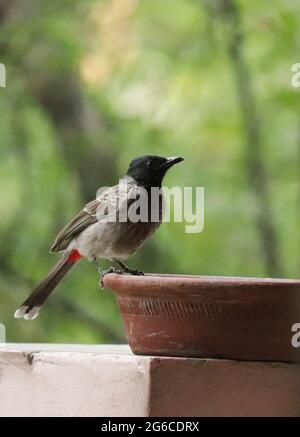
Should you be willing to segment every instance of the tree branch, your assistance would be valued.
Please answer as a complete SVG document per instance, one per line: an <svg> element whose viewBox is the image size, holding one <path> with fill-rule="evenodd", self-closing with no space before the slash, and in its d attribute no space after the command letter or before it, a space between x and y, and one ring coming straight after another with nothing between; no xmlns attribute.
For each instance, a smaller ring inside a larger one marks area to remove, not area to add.
<svg viewBox="0 0 300 437"><path fill-rule="evenodd" d="M235 80L236 88L240 104L245 138L245 164L251 189L252 189L255 196L257 205L256 212L256 224L260 236L266 267L267 274L271 276L278 276L282 275L282 269L279 254L279 245L277 236L273 221L268 179L264 162L261 134L261 126L252 85L251 75L243 54L244 37L241 24L242 20L239 8L237 4L234 0L214 0L215 11L220 17L226 25L226 42L229 55Z"/></svg>

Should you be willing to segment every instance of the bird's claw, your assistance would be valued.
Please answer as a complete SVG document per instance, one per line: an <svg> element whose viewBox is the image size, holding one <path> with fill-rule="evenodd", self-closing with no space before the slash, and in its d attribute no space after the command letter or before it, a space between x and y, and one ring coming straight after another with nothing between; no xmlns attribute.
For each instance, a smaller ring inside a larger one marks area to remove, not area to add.
<svg viewBox="0 0 300 437"><path fill-rule="evenodd" d="M104 287L104 276L110 273L122 274L125 273L121 270L117 269L113 267L109 267L108 269L101 271L101 277L99 283L99 288L103 289Z"/></svg>
<svg viewBox="0 0 300 437"><path fill-rule="evenodd" d="M101 272L101 278L99 282L99 288L103 289L104 287L104 276L110 273L122 274L126 274L127 273L136 276L144 276L144 273L141 271L140 270L127 268L123 270L119 269L116 269L116 268L112 266L107 269L102 271Z"/></svg>
<svg viewBox="0 0 300 437"><path fill-rule="evenodd" d="M131 275L140 276L144 276L144 273L142 271L135 269L129 269L124 272L126 273L130 273Z"/></svg>

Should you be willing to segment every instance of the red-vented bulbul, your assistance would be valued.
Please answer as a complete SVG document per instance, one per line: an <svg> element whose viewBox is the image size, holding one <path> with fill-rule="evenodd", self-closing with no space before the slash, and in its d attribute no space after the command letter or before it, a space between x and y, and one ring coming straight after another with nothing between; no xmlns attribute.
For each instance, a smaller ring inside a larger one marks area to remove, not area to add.
<svg viewBox="0 0 300 437"><path fill-rule="evenodd" d="M130 269L122 261L127 259L137 251L148 237L158 228L162 220L163 201L161 191L158 206L159 212L157 220L150 220L153 207L150 191L155 187L161 188L163 178L169 168L183 160L183 158L177 157L167 158L148 155L136 159L132 161L126 174L120 181L118 185L108 188L98 195L96 199L87 204L84 208L57 236L49 252L63 252L62 257L54 267L38 285L15 313L15 317L31 320L37 317L41 308L57 285L76 262L82 258L87 258L97 263L97 257L113 261L121 268L121 272L135 274L142 274L142 272ZM141 188L149 194L147 201L147 215L146 220L132 221L129 216L121 217L123 210L128 215L128 208L137 197L136 195ZM111 221L106 218L111 212L115 213L116 220Z"/></svg>

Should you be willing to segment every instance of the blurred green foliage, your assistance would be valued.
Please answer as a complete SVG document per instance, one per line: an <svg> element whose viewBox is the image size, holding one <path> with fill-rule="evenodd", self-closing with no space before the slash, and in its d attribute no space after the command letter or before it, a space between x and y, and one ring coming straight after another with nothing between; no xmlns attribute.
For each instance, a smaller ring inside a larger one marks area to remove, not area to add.
<svg viewBox="0 0 300 437"><path fill-rule="evenodd" d="M6 325L8 340L15 342L124 342L122 325L113 295L97 288L98 274L88 261L81 262L59 287L38 319L33 322L13 320L13 311L55 261L55 255L49 255L48 250L57 232L95 194L98 187L115 183L126 170L130 159L142 154L183 155L186 161L167 175L165 185L205 186L205 230L199 234L186 234L182 223L166 223L131 261L130 265L145 271L211 275L267 276L299 277L300 139L300 91L291 87L291 65L300 61L300 8L297 0L252 1L248 0L67 0L62 1L0 0L0 61L7 67L7 88L0 88L0 177L1 191L0 214L0 321ZM266 204L266 213L257 221Z"/></svg>

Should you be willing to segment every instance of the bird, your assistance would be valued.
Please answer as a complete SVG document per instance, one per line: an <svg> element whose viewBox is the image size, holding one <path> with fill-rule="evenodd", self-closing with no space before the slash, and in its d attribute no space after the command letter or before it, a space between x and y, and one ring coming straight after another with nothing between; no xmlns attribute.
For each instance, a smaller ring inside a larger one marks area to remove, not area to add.
<svg viewBox="0 0 300 437"><path fill-rule="evenodd" d="M109 271L124 274L143 275L141 271L129 268L124 262L134 254L161 224L163 218L164 204L163 193L161 189L163 179L168 170L176 164L183 161L183 157L171 157L167 158L154 155L146 155L133 159L126 173L115 186L98 190L95 199L90 202L59 232L50 249L50 253L62 252L61 258L35 288L30 295L15 312L14 317L18 319L33 320L38 316L41 309L52 292L70 269L82 258L86 258L95 264L100 275L100 287L103 287L103 278ZM118 269L112 266L106 270L101 270L98 263L98 258L105 259L117 265ZM150 194L158 188L159 197L158 201ZM146 193L146 201L142 204L141 199ZM141 216L141 206L144 211L144 217ZM152 214L157 217L152 221ZM140 200L140 205L134 204ZM133 207L133 212L129 209Z"/></svg>

